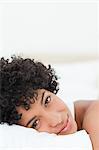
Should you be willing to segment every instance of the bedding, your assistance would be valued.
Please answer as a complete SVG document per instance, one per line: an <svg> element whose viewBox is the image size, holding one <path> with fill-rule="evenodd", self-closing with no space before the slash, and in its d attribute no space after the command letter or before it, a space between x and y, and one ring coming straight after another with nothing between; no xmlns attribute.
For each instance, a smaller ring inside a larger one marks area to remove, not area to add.
<svg viewBox="0 0 99 150"><path fill-rule="evenodd" d="M39 133L33 129L27 128L20 126L17 125L9 126L5 124L6 125L0 125L0 150L12 150L10 149L17 150L15 149L19 150L24 149L28 150L32 148L33 148L33 150L44 148L47 149L51 149L61 150L62 148L66 150L92 150L91 142L88 135L85 130L82 130L73 134L61 136L62 135L58 136L54 134L50 134L43 132Z"/></svg>
<svg viewBox="0 0 99 150"><path fill-rule="evenodd" d="M60 135L58 136L54 134L49 134L44 132L40 132L40 133L35 130L30 128L26 128L18 125L14 125L10 126L6 124L2 124L4 125L0 125L0 150L36 150L40 149L45 150L43 149L50 150L52 149L57 150L92 150L92 147L91 142L89 136L86 132L85 130L82 130L73 134L65 135L64 136ZM74 116L74 107L73 102L70 98L66 100L69 102L67 104L73 116Z"/></svg>

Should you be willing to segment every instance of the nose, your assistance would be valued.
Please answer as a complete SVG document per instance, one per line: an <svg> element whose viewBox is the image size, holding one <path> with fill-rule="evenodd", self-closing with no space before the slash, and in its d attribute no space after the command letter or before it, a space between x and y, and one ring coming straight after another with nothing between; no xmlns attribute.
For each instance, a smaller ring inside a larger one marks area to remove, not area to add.
<svg viewBox="0 0 99 150"><path fill-rule="evenodd" d="M60 113L56 112L52 113L54 112L48 112L46 113L45 114L45 118L47 122L50 127L55 127L61 124L62 122L62 118Z"/></svg>

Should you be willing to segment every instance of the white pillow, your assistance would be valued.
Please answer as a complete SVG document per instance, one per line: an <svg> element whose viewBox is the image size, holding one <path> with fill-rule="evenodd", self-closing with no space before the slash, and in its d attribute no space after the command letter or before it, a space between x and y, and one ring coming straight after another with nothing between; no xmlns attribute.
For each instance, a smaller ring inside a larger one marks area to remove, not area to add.
<svg viewBox="0 0 99 150"><path fill-rule="evenodd" d="M44 148L47 150L51 150L51 148L55 150L88 150L92 150L91 142L88 135L85 130L80 131L73 134L62 136L58 136L54 134L50 134L43 132L40 133L33 129L23 127L18 125L14 125L10 126L6 124L2 125L0 125L0 150L32 150L33 147L33 150L41 149L44 150ZM72 101L70 98L65 100L67 100L67 103L66 103L70 110L73 116L74 116L74 106Z"/></svg>
<svg viewBox="0 0 99 150"><path fill-rule="evenodd" d="M4 125L0 125L0 150L28 150L32 149L34 150L41 149L43 150L44 148L47 150L55 149L58 150L92 150L92 147L91 142L88 135L85 130L82 130L73 134L67 135L62 135L58 136L54 134L50 134L43 132L39 133L35 130L30 128L26 128L21 126L15 125L9 126L5 124Z"/></svg>

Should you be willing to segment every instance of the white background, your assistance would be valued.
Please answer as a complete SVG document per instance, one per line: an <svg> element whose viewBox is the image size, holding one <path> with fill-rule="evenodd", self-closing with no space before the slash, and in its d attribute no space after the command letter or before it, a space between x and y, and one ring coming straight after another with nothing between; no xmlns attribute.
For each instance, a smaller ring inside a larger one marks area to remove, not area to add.
<svg viewBox="0 0 99 150"><path fill-rule="evenodd" d="M27 56L46 61L58 62L62 62L74 60L79 59L79 60L88 59L94 59L98 58L98 1L94 0L78 0L80 1L74 0L61 0L63 1L56 0L50 1L46 0L46 1L39 0L33 1L35 0L30 0L28 1L24 0L18 1L20 0L1 0L0 3L0 57L4 56L9 57L14 54L25 56Z"/></svg>

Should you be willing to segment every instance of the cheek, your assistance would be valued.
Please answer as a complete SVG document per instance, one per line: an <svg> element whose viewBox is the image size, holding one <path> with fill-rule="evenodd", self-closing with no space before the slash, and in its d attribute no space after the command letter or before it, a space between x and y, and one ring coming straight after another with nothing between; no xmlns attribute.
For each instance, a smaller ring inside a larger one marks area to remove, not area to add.
<svg viewBox="0 0 99 150"><path fill-rule="evenodd" d="M55 108L59 111L64 111L68 110L68 108L65 103L61 100L59 99L60 100L55 100L54 105L52 105L56 107Z"/></svg>
<svg viewBox="0 0 99 150"><path fill-rule="evenodd" d="M48 125L47 121L45 121L44 117L42 120L41 118L40 124L40 128L37 130L40 132L49 132L50 134L50 130L51 130Z"/></svg>

